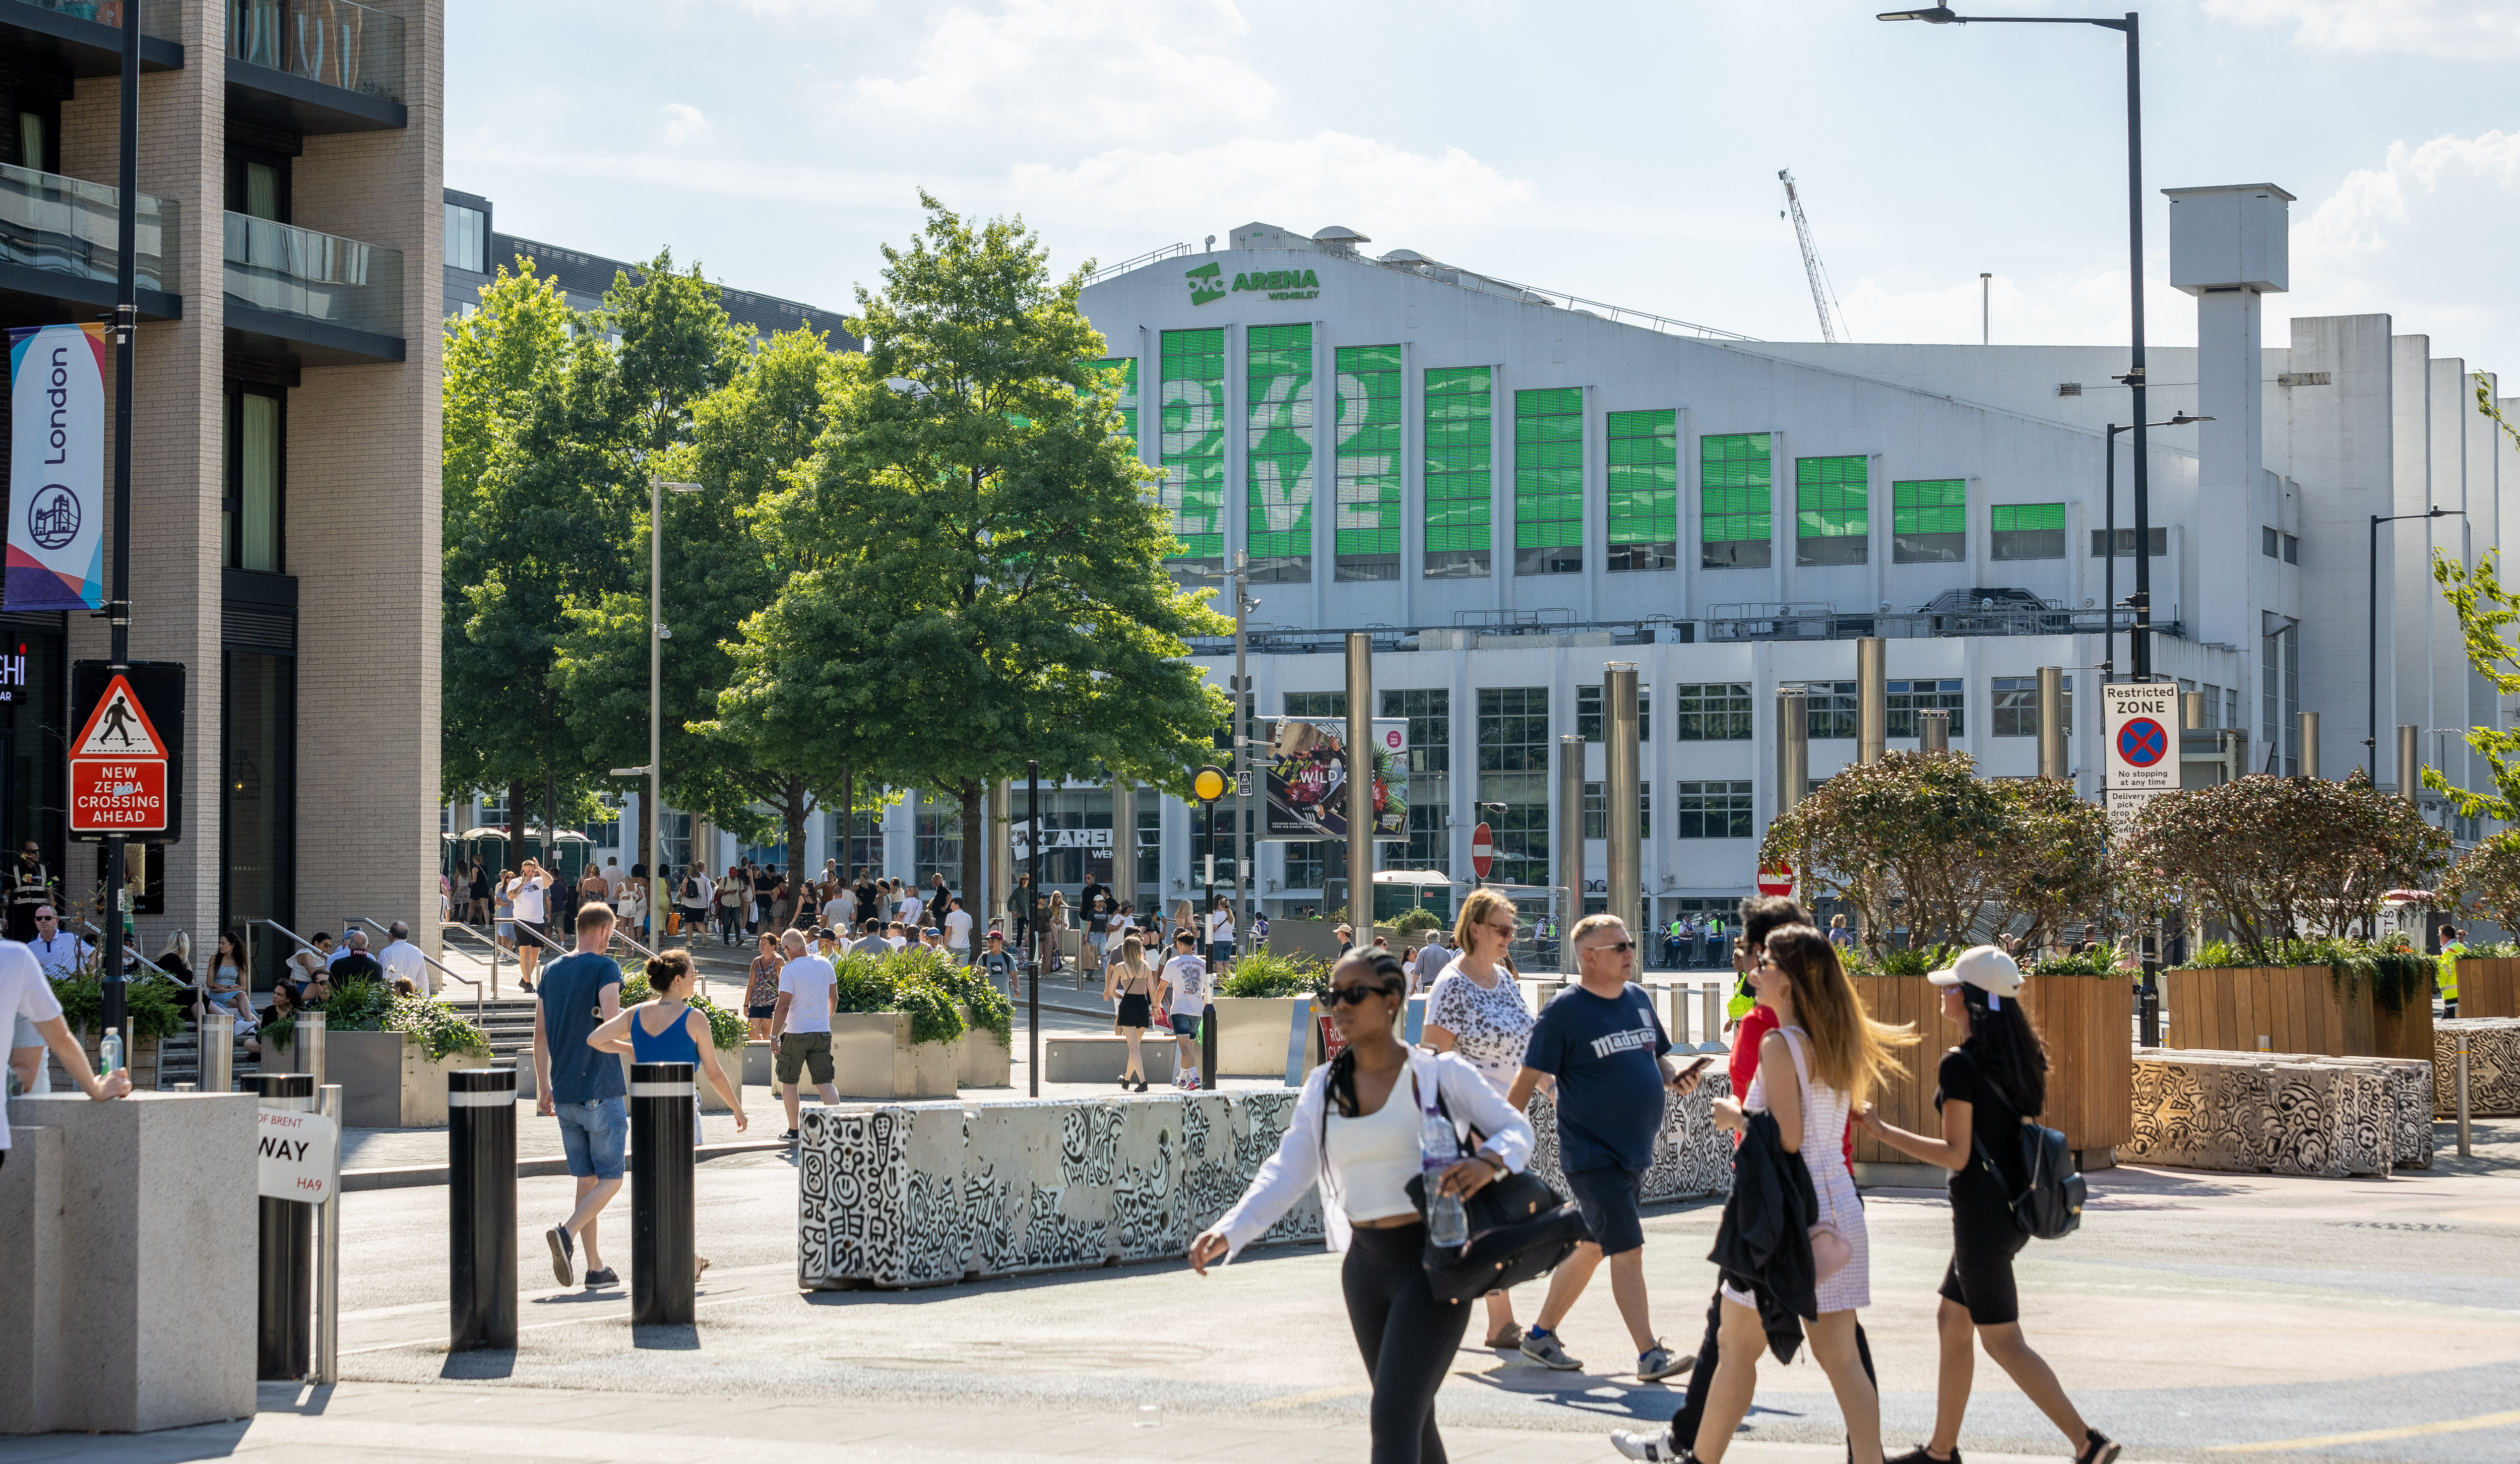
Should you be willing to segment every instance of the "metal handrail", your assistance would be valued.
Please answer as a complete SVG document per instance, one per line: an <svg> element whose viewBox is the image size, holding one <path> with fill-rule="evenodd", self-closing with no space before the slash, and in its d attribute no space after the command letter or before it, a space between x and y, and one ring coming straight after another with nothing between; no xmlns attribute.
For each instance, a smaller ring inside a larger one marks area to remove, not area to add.
<svg viewBox="0 0 2520 1464"><path fill-rule="evenodd" d="M462 982L474 990L476 1024L485 1020L485 1013L482 982L456 973L415 947L415 954L419 954L426 964L441 973L448 981ZM364 916L353 916L358 922L372 927L391 941L394 937L389 926Z"/></svg>
<svg viewBox="0 0 2520 1464"><path fill-rule="evenodd" d="M186 982L140 954L127 941L124 945L124 952L133 961L161 978L178 985L191 986L195 983ZM101 943L105 938L105 934L100 927L82 917L78 922L81 928L97 937Z"/></svg>

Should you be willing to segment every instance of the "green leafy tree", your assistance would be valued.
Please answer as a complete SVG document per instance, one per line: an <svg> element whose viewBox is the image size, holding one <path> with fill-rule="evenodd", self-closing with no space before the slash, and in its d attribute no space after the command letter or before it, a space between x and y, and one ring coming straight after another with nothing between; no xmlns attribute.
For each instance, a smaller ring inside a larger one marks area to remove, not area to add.
<svg viewBox="0 0 2520 1464"><path fill-rule="evenodd" d="M1054 281L1041 244L1014 219L972 225L922 194L928 221L907 247L884 249L883 288L859 293L870 387L845 396L812 475L763 511L796 571L771 606L749 622L712 732L759 748L775 738L811 739L826 767L845 759L892 786L942 789L961 801L964 890L978 883L984 788L1038 758L1045 776L1128 776L1182 791L1226 705L1185 660L1185 636L1223 633L1228 624L1169 580L1162 559L1175 546L1116 409L1117 383L1082 366L1104 346L1076 304L1085 273Z"/></svg>
<svg viewBox="0 0 2520 1464"><path fill-rule="evenodd" d="M1990 784L2002 808L2006 829L1994 856L1992 872L2004 911L2006 925L2025 919L2024 946L2033 952L2066 938L2070 927L2089 922L2113 937L2119 881L2109 850L2107 814L2099 805L2083 800L2070 782L2051 778L2006 778Z"/></svg>
<svg viewBox="0 0 2520 1464"><path fill-rule="evenodd" d="M1770 825L1759 854L1763 865L1789 863L1804 876L1814 897L1834 896L1855 909L1867 951L1878 961L1885 954L1894 921L1905 920L1912 946L1966 945L1990 911L2002 909L2006 884L2002 859L2013 821L2004 795L1974 775L1974 761L1965 754L1893 751L1876 763L1846 768Z"/></svg>
<svg viewBox="0 0 2520 1464"><path fill-rule="evenodd" d="M2520 648L2516 648L2510 631L2520 620L2520 597L2498 583L2498 547L2489 549L2472 570L2444 552L2435 551L2433 574L2459 622L2466 654L2475 670L2501 694L2520 694ZM2520 729L2475 727L2465 735L2469 745L2484 757L2492 769L2496 791L2490 795L2452 786L2439 770L2427 768L2420 773L2423 787L2445 794L2463 816L2520 822ZM2473 376L2476 409L2520 448L2520 426L2507 420L2493 398L2491 378L2477 372Z"/></svg>
<svg viewBox="0 0 2520 1464"><path fill-rule="evenodd" d="M2479 910L2507 932L2520 931L2520 831L2506 830L2483 840L2458 859L2444 885L2444 893L2459 905Z"/></svg>

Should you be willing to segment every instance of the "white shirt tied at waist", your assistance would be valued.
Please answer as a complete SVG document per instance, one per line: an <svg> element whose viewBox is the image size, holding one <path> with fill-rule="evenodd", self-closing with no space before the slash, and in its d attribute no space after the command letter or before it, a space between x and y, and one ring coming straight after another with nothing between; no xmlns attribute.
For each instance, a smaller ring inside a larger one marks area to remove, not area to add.
<svg viewBox="0 0 2520 1464"><path fill-rule="evenodd" d="M1271 1228L1310 1188L1321 1186L1327 1248L1335 1254L1347 1250L1352 1228L1339 1199L1340 1179L1325 1162L1323 1146L1328 1064L1311 1071L1278 1149L1262 1166L1243 1195L1215 1225L1227 1236L1229 1264L1251 1241ZM1458 1132L1473 1129L1483 1135L1481 1146L1517 1173L1527 1168L1535 1139L1529 1121L1459 1055L1415 1047L1386 1103L1410 1104L1414 1093L1439 1092Z"/></svg>

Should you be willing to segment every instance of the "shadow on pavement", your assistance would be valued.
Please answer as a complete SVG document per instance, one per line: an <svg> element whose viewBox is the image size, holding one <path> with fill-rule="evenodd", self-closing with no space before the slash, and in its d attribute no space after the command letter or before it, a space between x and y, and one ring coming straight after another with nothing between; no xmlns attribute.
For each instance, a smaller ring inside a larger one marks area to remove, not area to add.
<svg viewBox="0 0 2520 1464"><path fill-rule="evenodd" d="M504 1379L513 1376L516 1369L517 1353L515 1348L474 1350L447 1353L438 1375L442 1381L480 1381Z"/></svg>
<svg viewBox="0 0 2520 1464"><path fill-rule="evenodd" d="M635 1324L631 1329L634 1348L642 1350L674 1351L699 1351L701 1346L696 1324Z"/></svg>

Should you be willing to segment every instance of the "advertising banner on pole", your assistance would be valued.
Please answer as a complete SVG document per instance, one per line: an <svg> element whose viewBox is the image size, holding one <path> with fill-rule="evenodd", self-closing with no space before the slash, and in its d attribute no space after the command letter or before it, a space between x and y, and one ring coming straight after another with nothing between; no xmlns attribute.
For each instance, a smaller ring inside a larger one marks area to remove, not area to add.
<svg viewBox="0 0 2520 1464"><path fill-rule="evenodd" d="M1264 781L1265 809L1256 837L1268 840L1344 839L1347 834L1346 790L1350 768L1345 718L1282 718L1257 724L1270 748ZM1408 720L1373 719L1371 762L1375 819L1372 838L1382 841L1406 841L1409 836Z"/></svg>
<svg viewBox="0 0 2520 1464"><path fill-rule="evenodd" d="M2108 684L2104 686L2105 798L2113 828L2121 833L2153 798L2179 790L2182 780L2179 733L2179 688L2175 682Z"/></svg>
<svg viewBox="0 0 2520 1464"><path fill-rule="evenodd" d="M104 599L104 479L107 411L104 377L112 342L105 325L57 325L10 330L12 446L5 575L0 575L0 604L13 611L100 608Z"/></svg>

